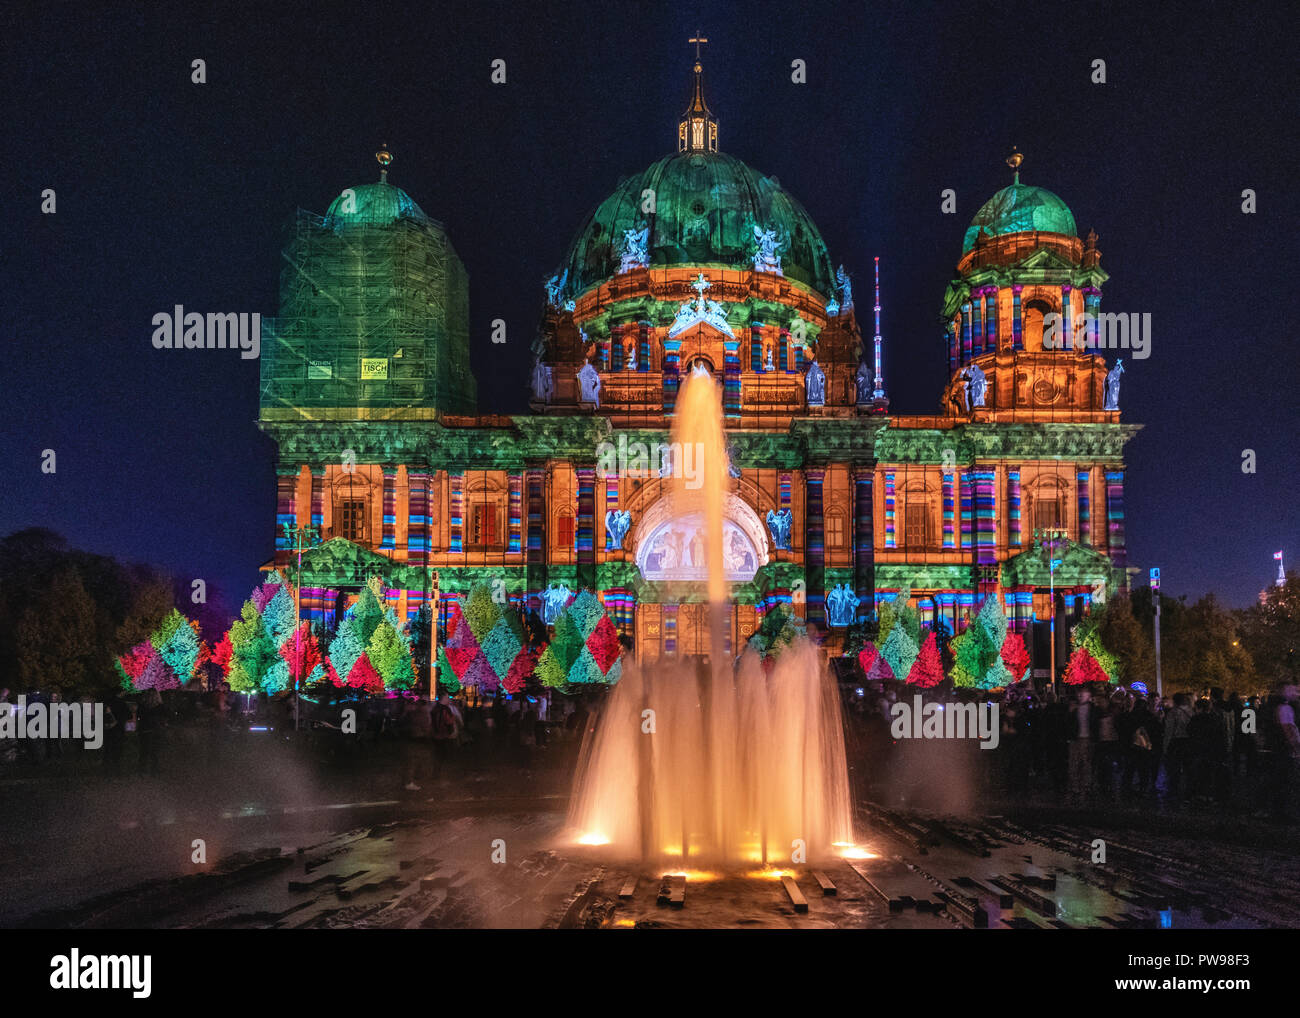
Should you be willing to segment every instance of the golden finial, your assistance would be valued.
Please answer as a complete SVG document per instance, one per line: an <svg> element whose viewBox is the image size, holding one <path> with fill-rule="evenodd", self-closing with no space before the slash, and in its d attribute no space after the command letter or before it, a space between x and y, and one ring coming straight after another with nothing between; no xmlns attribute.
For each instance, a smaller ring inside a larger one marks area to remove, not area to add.
<svg viewBox="0 0 1300 1018"><path fill-rule="evenodd" d="M1013 169L1014 177L1014 181L1018 184L1018 172L1024 158L1022 154L1018 152L1014 145L1011 155L1004 161Z"/></svg>
<svg viewBox="0 0 1300 1018"><path fill-rule="evenodd" d="M381 167L381 182L386 182L387 172L388 165L393 161L393 154L388 150L385 142L375 154L375 158Z"/></svg>

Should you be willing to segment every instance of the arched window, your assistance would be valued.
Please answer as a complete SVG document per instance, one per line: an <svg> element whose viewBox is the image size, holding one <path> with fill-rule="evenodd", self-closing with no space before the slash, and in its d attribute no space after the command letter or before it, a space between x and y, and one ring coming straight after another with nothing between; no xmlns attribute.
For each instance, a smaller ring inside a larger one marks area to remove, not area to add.
<svg viewBox="0 0 1300 1018"><path fill-rule="evenodd" d="M1038 351L1043 349L1044 320L1047 315L1057 310L1048 302L1040 298L1035 298L1024 302L1023 307L1023 340L1025 349L1031 351Z"/></svg>
<svg viewBox="0 0 1300 1018"><path fill-rule="evenodd" d="M484 478L471 484L465 493L467 530L465 543L469 547L488 549L501 546L504 542L504 531L505 494L496 480Z"/></svg>
<svg viewBox="0 0 1300 1018"><path fill-rule="evenodd" d="M913 481L904 486L898 494L899 507L898 514L902 523L902 548L923 549L934 547L937 543L938 529L936 525L938 495L923 482Z"/></svg>
<svg viewBox="0 0 1300 1018"><path fill-rule="evenodd" d="M572 510L566 507L559 510L555 520L555 548L572 551L576 548L575 525L575 518Z"/></svg>
<svg viewBox="0 0 1300 1018"><path fill-rule="evenodd" d="M345 473L337 479L332 488L331 525L327 537L341 537L363 546L370 546L372 529L370 517L372 485L368 478L355 469Z"/></svg>

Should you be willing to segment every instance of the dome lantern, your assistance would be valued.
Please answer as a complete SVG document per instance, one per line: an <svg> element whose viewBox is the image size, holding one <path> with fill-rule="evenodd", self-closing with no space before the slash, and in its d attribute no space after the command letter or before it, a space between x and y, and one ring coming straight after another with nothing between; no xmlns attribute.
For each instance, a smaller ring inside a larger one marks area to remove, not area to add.
<svg viewBox="0 0 1300 1018"><path fill-rule="evenodd" d="M717 137L718 131L716 118L710 112L704 100L702 90L702 68L699 46L709 40L698 33L687 41L696 46L696 59L694 65L694 87L692 99L679 124L678 133L678 152L710 152L715 154L718 150Z"/></svg>

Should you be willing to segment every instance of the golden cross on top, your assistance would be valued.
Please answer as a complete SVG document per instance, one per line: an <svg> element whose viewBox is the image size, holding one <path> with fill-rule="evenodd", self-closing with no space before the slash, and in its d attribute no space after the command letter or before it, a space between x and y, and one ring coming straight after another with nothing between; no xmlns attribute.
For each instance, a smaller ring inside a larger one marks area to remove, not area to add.
<svg viewBox="0 0 1300 1018"><path fill-rule="evenodd" d="M696 61L698 62L700 58L700 45L709 42L707 38L701 36L698 31L695 36L688 39L688 44L694 44L696 51Z"/></svg>

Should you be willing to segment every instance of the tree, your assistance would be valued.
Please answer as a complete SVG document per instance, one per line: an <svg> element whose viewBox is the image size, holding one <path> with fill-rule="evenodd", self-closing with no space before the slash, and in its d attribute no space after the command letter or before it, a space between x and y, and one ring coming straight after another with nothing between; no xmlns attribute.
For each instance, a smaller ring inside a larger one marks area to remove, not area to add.
<svg viewBox="0 0 1300 1018"><path fill-rule="evenodd" d="M384 620L374 631L366 650L366 655L383 680L386 688L406 688L406 686L398 686L397 682L410 674L410 656L403 642L388 620ZM404 661L406 666L404 672L399 670Z"/></svg>
<svg viewBox="0 0 1300 1018"><path fill-rule="evenodd" d="M1300 682L1300 658L1296 652L1300 647L1300 574L1294 569L1287 573L1283 586L1269 588L1263 602L1237 614L1236 619L1240 645L1250 656L1260 681L1271 684Z"/></svg>
<svg viewBox="0 0 1300 1018"><path fill-rule="evenodd" d="M1092 683L1106 683L1110 681L1108 675L1088 650L1082 646L1077 646L1073 652L1067 664L1064 679L1065 683L1071 685L1082 685Z"/></svg>
<svg viewBox="0 0 1300 1018"><path fill-rule="evenodd" d="M989 689L1005 683L1006 666L1001 662L1000 652L1006 636L1007 626L1005 615L996 595L989 594L977 614L964 631L951 641L953 660L951 675L955 686L969 688Z"/></svg>
<svg viewBox="0 0 1300 1018"><path fill-rule="evenodd" d="M232 625L230 632L230 640L232 648L232 664L227 674L232 690L239 692L253 692L263 688L269 671L279 659L276 646L272 642L251 598L245 602L241 611L241 618Z"/></svg>
<svg viewBox="0 0 1300 1018"><path fill-rule="evenodd" d="M330 659L337 674L346 680L359 657L365 652L365 644L360 635L360 625L355 616L350 611L345 616L336 633L330 648Z"/></svg>
<svg viewBox="0 0 1300 1018"><path fill-rule="evenodd" d="M48 588L30 590L31 596L21 611L17 627L17 671L24 690L58 691L71 698L88 689L96 668L90 657L95 648L94 604L75 568L64 566L50 579Z"/></svg>
<svg viewBox="0 0 1300 1018"><path fill-rule="evenodd" d="M348 613L355 620L356 636L363 646L367 645L374 632L385 616L371 584L367 584L362 590L355 604L350 608Z"/></svg>
<svg viewBox="0 0 1300 1018"><path fill-rule="evenodd" d="M280 649L280 655L288 666L288 680L290 684L298 683L305 685L309 676L322 661L317 641L309 623L304 621L294 635L285 640Z"/></svg>
<svg viewBox="0 0 1300 1018"><path fill-rule="evenodd" d="M262 616L268 637L278 650L298 627L297 610L294 600L287 587L281 586L267 604Z"/></svg>
<svg viewBox="0 0 1300 1018"><path fill-rule="evenodd" d="M1013 682L1023 681L1027 676L1031 663L1031 659L1023 635L1012 631L1008 631L1004 640L1000 654L1002 660L1007 670L1013 678Z"/></svg>
<svg viewBox="0 0 1300 1018"><path fill-rule="evenodd" d="M178 679L181 685L186 685L199 679L202 666L208 659L208 654L204 645L199 637L198 624L175 612L181 621L172 630L171 634L160 648L159 652Z"/></svg>
<svg viewBox="0 0 1300 1018"><path fill-rule="evenodd" d="M936 686L945 679L935 633L929 632L907 676L906 682L926 690Z"/></svg>
<svg viewBox="0 0 1300 1018"><path fill-rule="evenodd" d="M383 678L374 667L366 655L362 654L356 660L347 678L347 686L367 693L378 694L384 692L384 685Z"/></svg>
<svg viewBox="0 0 1300 1018"><path fill-rule="evenodd" d="M885 659L894 675L907 677L919 653L919 649L907 632L901 620L894 625L880 650L881 656Z"/></svg>

